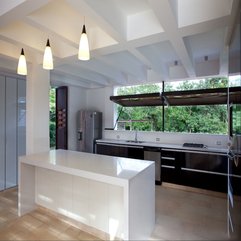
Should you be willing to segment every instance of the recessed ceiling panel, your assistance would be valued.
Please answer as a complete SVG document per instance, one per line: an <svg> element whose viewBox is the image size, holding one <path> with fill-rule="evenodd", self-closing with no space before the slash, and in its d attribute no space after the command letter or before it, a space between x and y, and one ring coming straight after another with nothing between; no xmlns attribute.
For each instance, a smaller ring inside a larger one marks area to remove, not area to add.
<svg viewBox="0 0 241 241"><path fill-rule="evenodd" d="M223 46L224 41L225 29L221 28L223 29L217 29L211 32L204 33L186 37L184 38L184 42L192 58L195 59L203 58L207 55L209 59L213 56L217 56L222 52Z"/></svg>
<svg viewBox="0 0 241 241"><path fill-rule="evenodd" d="M199 23L208 21L214 19L229 15L231 11L233 0L180 0L182 1L178 1L178 23L179 27L181 27Z"/></svg>
<svg viewBox="0 0 241 241"><path fill-rule="evenodd" d="M136 14L140 12L145 11L149 8L149 6L147 2L147 0L111 0L114 1L116 5L120 8L123 13L128 16L129 15L131 15Z"/></svg>
<svg viewBox="0 0 241 241"><path fill-rule="evenodd" d="M16 0L12 1L6 0L1 0L0 12L0 16L1 16L5 13L9 11L18 5L19 5L25 1L26 0Z"/></svg>
<svg viewBox="0 0 241 241"><path fill-rule="evenodd" d="M171 43L169 41L165 41L156 44L139 47L138 50L147 58L153 63L157 63L161 64L162 63L173 62L179 58L172 47Z"/></svg>
<svg viewBox="0 0 241 241"><path fill-rule="evenodd" d="M151 35L162 32L164 31L159 21L156 16L152 10L148 10L137 14L129 15L127 18L127 40L131 40Z"/></svg>
<svg viewBox="0 0 241 241"><path fill-rule="evenodd" d="M80 34L81 33L81 29L84 22L84 15L81 14L83 13L78 13L70 6L64 1L62 0L58 0L60 1L53 1L44 7L36 11L30 15L29 14L29 18L34 20L45 26L50 29L64 34L66 38L78 43ZM88 18L87 24L91 26L91 24Z"/></svg>
<svg viewBox="0 0 241 241"><path fill-rule="evenodd" d="M143 67L143 63L139 61L136 57L127 51L123 51L123 52L116 53L103 56L101 59L105 60L108 63L112 64L122 70L127 72L129 74L142 78L145 76Z"/></svg>

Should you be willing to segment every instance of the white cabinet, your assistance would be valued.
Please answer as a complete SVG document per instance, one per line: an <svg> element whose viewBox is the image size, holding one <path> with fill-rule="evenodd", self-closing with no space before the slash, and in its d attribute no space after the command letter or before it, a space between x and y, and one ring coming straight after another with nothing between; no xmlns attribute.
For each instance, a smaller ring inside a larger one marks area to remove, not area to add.
<svg viewBox="0 0 241 241"><path fill-rule="evenodd" d="M18 170L18 155L25 155L26 131L26 123L25 119L26 103L26 81L23 79L17 79L19 78L10 76L0 75L0 190L2 190L16 186L18 178L17 176Z"/></svg>

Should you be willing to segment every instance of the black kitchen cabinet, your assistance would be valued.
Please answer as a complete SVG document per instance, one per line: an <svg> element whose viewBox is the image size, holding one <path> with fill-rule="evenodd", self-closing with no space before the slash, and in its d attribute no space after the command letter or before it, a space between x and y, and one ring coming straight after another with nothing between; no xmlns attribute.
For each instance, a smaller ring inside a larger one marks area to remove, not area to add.
<svg viewBox="0 0 241 241"><path fill-rule="evenodd" d="M161 153L161 173L162 181L167 182L178 184L180 184L181 167L183 164L184 158L184 154L185 153L166 149L164 151L162 148Z"/></svg>
<svg viewBox="0 0 241 241"><path fill-rule="evenodd" d="M186 185L191 183L193 187L203 188L206 189L223 192L227 192L227 157L225 154L221 155L222 154L208 153L190 153L186 152L185 155L185 160L184 164L181 169L181 184Z"/></svg>
<svg viewBox="0 0 241 241"><path fill-rule="evenodd" d="M143 160L144 158L144 150L142 146L129 146L127 147L128 151L128 155L127 156L128 158L139 159Z"/></svg>
<svg viewBox="0 0 241 241"><path fill-rule="evenodd" d="M161 163L162 181L193 187L222 192L227 192L227 155L219 153L203 152L187 151L171 149L162 149L161 154Z"/></svg>
<svg viewBox="0 0 241 241"><path fill-rule="evenodd" d="M99 154L107 155L112 156L127 157L128 153L127 152L127 148L124 146L105 143L101 144L98 143L96 146L96 153Z"/></svg>
<svg viewBox="0 0 241 241"><path fill-rule="evenodd" d="M105 155L114 156L124 157L136 159L144 159L144 151L142 146L137 146L119 145L107 143L97 143L96 146L96 153Z"/></svg>

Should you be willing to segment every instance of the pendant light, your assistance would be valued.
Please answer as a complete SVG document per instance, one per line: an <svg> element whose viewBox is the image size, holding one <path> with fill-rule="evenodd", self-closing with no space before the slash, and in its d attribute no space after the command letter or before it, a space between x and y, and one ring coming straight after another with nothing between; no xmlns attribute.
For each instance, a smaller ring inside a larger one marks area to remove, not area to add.
<svg viewBox="0 0 241 241"><path fill-rule="evenodd" d="M48 40L47 38L47 42L44 54L43 61L43 68L49 70L53 69L53 58L51 49L50 44L49 38Z"/></svg>
<svg viewBox="0 0 241 241"><path fill-rule="evenodd" d="M20 57L19 58L18 66L17 71L18 74L21 75L27 75L27 68L26 59L24 53L24 49L22 48Z"/></svg>
<svg viewBox="0 0 241 241"><path fill-rule="evenodd" d="M90 58L90 53L88 39L86 32L86 28L84 23L82 30L82 33L80 39L79 47L78 58L81 60L89 60Z"/></svg>

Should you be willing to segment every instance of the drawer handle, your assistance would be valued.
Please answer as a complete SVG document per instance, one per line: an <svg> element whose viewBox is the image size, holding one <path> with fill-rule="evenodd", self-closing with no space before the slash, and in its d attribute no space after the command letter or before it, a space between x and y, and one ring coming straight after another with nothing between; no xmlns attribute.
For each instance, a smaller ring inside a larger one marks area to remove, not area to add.
<svg viewBox="0 0 241 241"><path fill-rule="evenodd" d="M162 165L161 166L161 167L166 168L175 169L175 167L174 166Z"/></svg>
<svg viewBox="0 0 241 241"><path fill-rule="evenodd" d="M175 160L175 158L173 157L161 157L161 159L166 160Z"/></svg>

